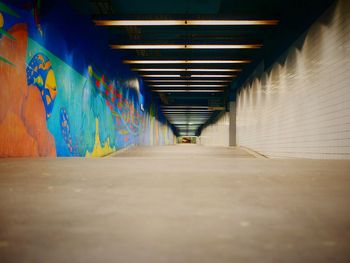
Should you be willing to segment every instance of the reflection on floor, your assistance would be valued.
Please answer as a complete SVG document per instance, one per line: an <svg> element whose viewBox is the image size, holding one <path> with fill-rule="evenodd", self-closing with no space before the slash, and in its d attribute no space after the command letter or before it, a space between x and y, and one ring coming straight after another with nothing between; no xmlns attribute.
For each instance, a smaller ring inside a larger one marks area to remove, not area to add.
<svg viewBox="0 0 350 263"><path fill-rule="evenodd" d="M111 158L82 159L78 158L54 159L0 159L0 262L208 262L350 262L350 161L290 160L275 160L254 158L242 149L197 146L192 144L160 147L134 148L115 155Z"/></svg>

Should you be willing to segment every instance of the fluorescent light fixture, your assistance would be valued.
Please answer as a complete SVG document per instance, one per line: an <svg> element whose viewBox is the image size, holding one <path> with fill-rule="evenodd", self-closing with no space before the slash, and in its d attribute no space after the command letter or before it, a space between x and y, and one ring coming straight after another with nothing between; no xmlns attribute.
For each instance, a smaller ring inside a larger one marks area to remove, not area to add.
<svg viewBox="0 0 350 263"><path fill-rule="evenodd" d="M160 78L165 77L180 77L180 75L179 74L171 75L149 75L145 74L147 75L139 75L142 77L162 77Z"/></svg>
<svg viewBox="0 0 350 263"><path fill-rule="evenodd" d="M181 121L188 121L188 117L182 118L176 118L172 119L171 117L167 117L167 118L170 122ZM189 118L192 120L190 121L199 121L204 123L205 122L209 119L209 117L203 118L191 118L193 117Z"/></svg>
<svg viewBox="0 0 350 263"><path fill-rule="evenodd" d="M182 116L170 115L166 115L171 119L176 119L176 121L183 121L185 120L181 119L185 117L190 119L187 120L187 118L185 121L203 121L201 120L206 119L210 117L209 115L202 115L198 116L190 115Z"/></svg>
<svg viewBox="0 0 350 263"><path fill-rule="evenodd" d="M189 118L195 118L197 120L198 118L202 119L204 118L208 118L210 114L209 115L207 114L198 114L196 115L188 113L188 114L177 115L171 114L163 114L169 116L171 118L175 118L183 116L185 116ZM190 120L185 120L188 121Z"/></svg>
<svg viewBox="0 0 350 263"><path fill-rule="evenodd" d="M242 70L240 69L188 69L185 71L200 72L239 72Z"/></svg>
<svg viewBox="0 0 350 263"><path fill-rule="evenodd" d="M159 107L164 108L198 108L207 109L210 107L206 106L199 106L183 105L162 105Z"/></svg>
<svg viewBox="0 0 350 263"><path fill-rule="evenodd" d="M235 75L222 75L218 74L210 75L204 75L198 74L196 75L192 75L189 77L198 78L202 77L205 78L228 78L235 77ZM168 77L172 77L176 78L177 77L181 77L181 75L180 74L166 75L157 75L149 74L145 74L143 75L139 75L142 77L147 77L156 78L161 77L159 78Z"/></svg>
<svg viewBox="0 0 350 263"><path fill-rule="evenodd" d="M192 117L196 116L199 117L197 116L202 117L208 118L212 115L210 114L199 114L201 113L197 114L193 113L192 114L186 113L180 113L178 114L164 114L164 116L177 118L178 117L185 117L187 116Z"/></svg>
<svg viewBox="0 0 350 263"><path fill-rule="evenodd" d="M111 45L109 46L113 49L180 49L185 48L185 45Z"/></svg>
<svg viewBox="0 0 350 263"><path fill-rule="evenodd" d="M188 20L186 21L188 25L218 25L233 26L237 26L256 25L277 25L279 21L277 20Z"/></svg>
<svg viewBox="0 0 350 263"><path fill-rule="evenodd" d="M132 71L151 72L171 72L175 71L182 72L238 72L242 70L240 69L221 69L215 68L217 69L209 68L198 69L194 68L192 69L180 68L133 68Z"/></svg>
<svg viewBox="0 0 350 263"><path fill-rule="evenodd" d="M176 114L178 115L172 114L163 114L169 116L171 118L175 118L183 116L186 116L190 118L207 118L212 114L198 114L196 116L193 112L192 114L189 113L185 114L180 114L182 115ZM187 119L186 121L188 121Z"/></svg>
<svg viewBox="0 0 350 263"><path fill-rule="evenodd" d="M206 120L200 120L201 122L201 124L199 125L203 125L208 119L204 119Z"/></svg>
<svg viewBox="0 0 350 263"><path fill-rule="evenodd" d="M166 112L211 112L215 110L203 109L164 109L161 111Z"/></svg>
<svg viewBox="0 0 350 263"><path fill-rule="evenodd" d="M172 119L169 117L166 118L169 120L171 121L169 122L180 121L188 121L188 117L186 118L178 118ZM199 121L205 123L209 118L210 117L202 118L191 118L193 117L189 118L194 121L195 119L195 121Z"/></svg>
<svg viewBox="0 0 350 263"><path fill-rule="evenodd" d="M175 115L165 115L165 114L163 115L167 117L165 118L172 118L176 120L183 120L187 118L187 119L194 118L201 118L201 120L207 119L211 117L211 113L210 115L192 115L194 114L190 115L189 114Z"/></svg>
<svg viewBox="0 0 350 263"><path fill-rule="evenodd" d="M203 123L201 122L173 122L170 124L177 125L200 125Z"/></svg>
<svg viewBox="0 0 350 263"><path fill-rule="evenodd" d="M184 112L164 112L164 114L173 115L198 115L202 116L211 114L213 112L204 111L206 112L192 112L186 111Z"/></svg>
<svg viewBox="0 0 350 263"><path fill-rule="evenodd" d="M211 26L209 25L216 26L241 26L264 25L277 25L279 21L277 20L94 20L95 25L100 26L189 26L197 25Z"/></svg>
<svg viewBox="0 0 350 263"><path fill-rule="evenodd" d="M151 91L160 93L177 92L183 92L187 93L185 92L192 93L215 93L224 92L224 90L199 90L201 89L195 90L191 90L181 89L183 90L177 89L179 90L153 90Z"/></svg>
<svg viewBox="0 0 350 263"><path fill-rule="evenodd" d="M191 44L152 44L150 45L111 45L109 46L113 49L257 49L262 47L262 45L260 44L199 44L195 45Z"/></svg>
<svg viewBox="0 0 350 263"><path fill-rule="evenodd" d="M180 118L185 117L194 117L209 118L211 116L211 112L210 114L192 113L174 113L172 114L164 114L164 116L177 118L182 117Z"/></svg>
<svg viewBox="0 0 350 263"><path fill-rule="evenodd" d="M211 117L209 116L202 116L198 117L194 116L190 115L192 116L186 115L188 116L174 116L168 115L167 118L168 119L172 121L172 122L175 121L199 121L201 122L206 120Z"/></svg>
<svg viewBox="0 0 350 263"><path fill-rule="evenodd" d="M182 111L186 110L184 111L189 110L201 110L205 111L208 110L209 112L209 109L205 108L168 108L170 109L166 108L162 108L163 111L168 110L175 110L173 111L178 110ZM211 109L210 109L210 111L215 111Z"/></svg>
<svg viewBox="0 0 350 263"><path fill-rule="evenodd" d="M176 126L178 129L183 130L194 130L198 129L198 126L194 127L195 126Z"/></svg>
<svg viewBox="0 0 350 263"><path fill-rule="evenodd" d="M181 68L175 69L159 68L133 68L132 71L150 72L159 71L170 72L175 71L179 71L184 72L188 70L186 69L179 69Z"/></svg>
<svg viewBox="0 0 350 263"><path fill-rule="evenodd" d="M213 84L215 85L198 85L194 84L180 85L163 85L159 84L161 85L148 85L151 87L224 87L228 85Z"/></svg>
<svg viewBox="0 0 350 263"><path fill-rule="evenodd" d="M231 82L231 80L224 80L226 79L220 80L183 80L179 79L175 80L162 80L164 79L156 80L150 80L146 79L145 82L157 82L155 83L162 82L167 82L178 83L182 83L186 82L193 83L199 82L204 83L224 83Z"/></svg>
<svg viewBox="0 0 350 263"><path fill-rule="evenodd" d="M213 112L199 112L195 111L197 112L180 111L178 112L163 112L164 114L168 114L172 115L177 114L195 114L197 113L202 115L206 114L210 114Z"/></svg>
<svg viewBox="0 0 350 263"><path fill-rule="evenodd" d="M95 25L100 26L169 26L184 25L186 20L94 20L95 24Z"/></svg>
<svg viewBox="0 0 350 263"><path fill-rule="evenodd" d="M232 64L245 63L249 63L252 61L248 60L124 60L123 62L126 64Z"/></svg>
<svg viewBox="0 0 350 263"><path fill-rule="evenodd" d="M235 77L235 75L224 75L218 74L220 75L216 74L218 75L191 75L191 77L196 78L201 78L199 77L208 78L228 78Z"/></svg>
<svg viewBox="0 0 350 263"><path fill-rule="evenodd" d="M182 131L186 131L186 130L190 131L194 131L198 129L200 127L198 126L175 126L178 130Z"/></svg>
<svg viewBox="0 0 350 263"><path fill-rule="evenodd" d="M164 113L179 113L183 112L192 113L210 113L214 111L215 110L208 110L198 109L194 109L184 110L176 109L174 110L163 110Z"/></svg>
<svg viewBox="0 0 350 263"><path fill-rule="evenodd" d="M184 122L193 121L202 122L204 120L210 117L212 115L188 115L190 114L184 115L166 115L164 114L169 120L174 121L186 121Z"/></svg>
<svg viewBox="0 0 350 263"><path fill-rule="evenodd" d="M191 121L204 122L210 118L211 116L212 115L202 116L197 116L189 115L177 116L165 115L165 116L170 122L181 121Z"/></svg>

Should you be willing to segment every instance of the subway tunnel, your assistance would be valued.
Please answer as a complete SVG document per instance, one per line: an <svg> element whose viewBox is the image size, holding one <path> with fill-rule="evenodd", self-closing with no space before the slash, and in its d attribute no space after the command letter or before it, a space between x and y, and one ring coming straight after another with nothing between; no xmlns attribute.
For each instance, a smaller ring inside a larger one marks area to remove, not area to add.
<svg viewBox="0 0 350 263"><path fill-rule="evenodd" d="M211 262L350 262L350 0L344 0L161 0L0 0L0 262L155 262Z"/></svg>

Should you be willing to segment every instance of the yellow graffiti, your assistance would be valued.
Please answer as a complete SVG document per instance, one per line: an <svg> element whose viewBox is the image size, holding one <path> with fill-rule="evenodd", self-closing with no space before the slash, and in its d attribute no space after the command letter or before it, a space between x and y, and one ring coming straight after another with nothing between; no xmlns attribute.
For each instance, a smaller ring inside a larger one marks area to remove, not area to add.
<svg viewBox="0 0 350 263"><path fill-rule="evenodd" d="M2 28L4 24L4 19L2 14L0 11L0 28Z"/></svg>
<svg viewBox="0 0 350 263"><path fill-rule="evenodd" d="M51 97L53 99L55 98L57 93L55 77L54 73L52 69L50 69L47 75L45 84L45 88L48 89ZM49 101L48 104L50 104Z"/></svg>
<svg viewBox="0 0 350 263"><path fill-rule="evenodd" d="M117 132L120 134L125 135L129 133L127 130L124 129Z"/></svg>
<svg viewBox="0 0 350 263"><path fill-rule="evenodd" d="M89 76L92 76L93 74L93 70L91 66L88 66L88 72Z"/></svg>
<svg viewBox="0 0 350 263"><path fill-rule="evenodd" d="M116 150L115 147L110 147L110 141L108 137L107 141L104 144L104 146L101 145L99 133L99 122L97 118L96 119L95 121L96 125L95 142L94 147L92 152L86 151L86 157L98 157L106 155Z"/></svg>

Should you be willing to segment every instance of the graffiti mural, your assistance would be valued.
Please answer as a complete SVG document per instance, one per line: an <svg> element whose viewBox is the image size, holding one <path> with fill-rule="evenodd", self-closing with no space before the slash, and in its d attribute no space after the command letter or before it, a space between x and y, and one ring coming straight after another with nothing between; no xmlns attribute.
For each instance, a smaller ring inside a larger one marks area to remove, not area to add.
<svg viewBox="0 0 350 263"><path fill-rule="evenodd" d="M27 77L27 81L28 85L36 86L39 90L45 107L46 113L46 118L49 118L52 111L53 106L57 91L56 90L56 85L55 76L51 64L50 60L43 54L39 53L34 56L28 64L26 71Z"/></svg>
<svg viewBox="0 0 350 263"><path fill-rule="evenodd" d="M14 22L13 18L19 17L13 8L7 7L12 13L4 13L5 4L0 4L0 81L1 85L0 92L0 156L83 156L90 157L106 155L121 148L137 144L152 145L173 143L174 137L169 125L165 121L161 122L157 105L150 103L146 106L139 81L135 76L129 75L122 77L114 78L105 73L103 69L95 67L92 61L80 70L75 69L73 61L69 62L63 57L50 52L50 46L45 46L33 32L39 31L35 23L26 21ZM6 19L10 15L12 22L6 26ZM34 19L30 13L25 15L26 19ZM45 34L39 32L40 37Z"/></svg>

